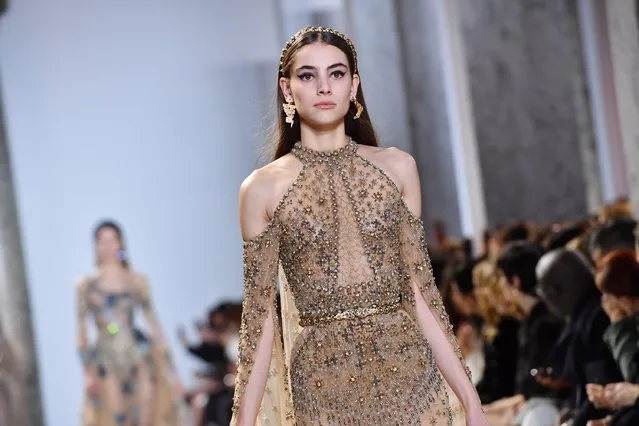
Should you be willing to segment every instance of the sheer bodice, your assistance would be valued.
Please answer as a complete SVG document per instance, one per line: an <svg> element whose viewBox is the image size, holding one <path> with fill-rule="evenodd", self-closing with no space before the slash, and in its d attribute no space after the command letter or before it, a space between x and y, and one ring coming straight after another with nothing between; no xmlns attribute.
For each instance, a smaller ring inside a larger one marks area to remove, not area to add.
<svg viewBox="0 0 639 426"><path fill-rule="evenodd" d="M326 155L310 151L298 145L292 152L306 165L277 211L281 227L280 256L303 325L330 320L341 313L390 308L399 304L401 291L399 278L402 274L399 249L399 220L402 201L398 190L390 180L362 157L355 155L356 145L352 144L339 151Z"/></svg>
<svg viewBox="0 0 639 426"><path fill-rule="evenodd" d="M120 377L127 377L138 364L142 356L140 346L136 340L133 321L135 311L141 304L141 297L133 292L109 292L101 289L99 278L94 277L88 282L82 302L86 303L86 311L94 320L97 333L95 345L93 352L95 359L93 360L101 370L106 370L110 373Z"/></svg>
<svg viewBox="0 0 639 426"><path fill-rule="evenodd" d="M301 171L278 205L268 226L260 235L244 244L245 292L235 410L249 380L265 320L272 309L279 261L287 284L282 287L284 332L295 330L297 335L276 337L271 374L282 375L280 404L289 408L282 414L287 420L299 424L450 424L452 416L445 384L435 364L430 348L417 324L414 292L410 283L416 283L422 295L457 349L431 270L421 221L408 210L395 183L383 170L359 153L357 144L351 140L344 148L326 153L314 151L297 144L291 152L304 164ZM293 317L299 324L286 324ZM283 350L277 347L282 340L285 344ZM272 381L265 394L273 391Z"/></svg>

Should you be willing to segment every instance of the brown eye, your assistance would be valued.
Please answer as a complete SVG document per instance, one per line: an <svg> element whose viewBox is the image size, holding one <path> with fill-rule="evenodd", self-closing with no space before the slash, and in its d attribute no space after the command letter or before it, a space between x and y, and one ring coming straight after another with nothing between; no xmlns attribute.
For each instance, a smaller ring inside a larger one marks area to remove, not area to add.
<svg viewBox="0 0 639 426"><path fill-rule="evenodd" d="M310 73L303 73L298 75L298 78L303 81L308 81L312 79L313 75Z"/></svg>

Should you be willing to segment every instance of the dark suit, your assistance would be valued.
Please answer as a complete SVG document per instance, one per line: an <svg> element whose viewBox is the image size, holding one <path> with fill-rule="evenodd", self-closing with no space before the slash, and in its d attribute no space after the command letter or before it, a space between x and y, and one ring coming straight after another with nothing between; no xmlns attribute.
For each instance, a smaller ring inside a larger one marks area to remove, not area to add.
<svg viewBox="0 0 639 426"><path fill-rule="evenodd" d="M578 306L578 310L573 314L571 322L565 326L562 336L553 352L551 364L555 366L561 378L573 385L573 393L569 406L574 409L573 426L584 426L588 420L604 417L607 412L595 409L586 396L585 386L589 383L606 384L619 381L621 376L611 355L603 340L603 335L609 324L609 319L601 307L600 300L600 293L593 291Z"/></svg>
<svg viewBox="0 0 639 426"><path fill-rule="evenodd" d="M538 383L531 374L531 370L548 365L548 356L556 344L561 332L563 323L558 318L551 314L545 304L540 301L535 305L530 313L522 322L519 331L519 361L517 366L516 383L516 393L522 393L526 399L533 397L547 397L552 396L552 391Z"/></svg>

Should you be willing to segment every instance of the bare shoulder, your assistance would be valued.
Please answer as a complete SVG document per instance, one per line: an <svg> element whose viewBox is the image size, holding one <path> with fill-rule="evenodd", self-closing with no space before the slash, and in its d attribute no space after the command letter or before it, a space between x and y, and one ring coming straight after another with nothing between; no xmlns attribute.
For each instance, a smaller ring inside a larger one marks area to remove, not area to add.
<svg viewBox="0 0 639 426"><path fill-rule="evenodd" d="M150 284L147 275L136 271L129 271L130 276L133 284L133 291L140 297L145 298L149 296L151 292L150 291Z"/></svg>
<svg viewBox="0 0 639 426"><path fill-rule="evenodd" d="M267 227L269 222L273 217L280 202L299 174L303 164L292 155L288 154L259 169L255 170L245 179L240 188L239 203L240 226L243 239L249 240L261 234Z"/></svg>
<svg viewBox="0 0 639 426"><path fill-rule="evenodd" d="M147 286L149 285L149 281L147 275L143 273L135 271L130 271L129 273L130 273L132 278L135 283L141 286Z"/></svg>
<svg viewBox="0 0 639 426"><path fill-rule="evenodd" d="M360 153L366 158L382 169L397 185L401 190L406 185L413 181L417 176L417 169L415 160L410 154L396 147L375 147L360 145L359 148Z"/></svg>
<svg viewBox="0 0 639 426"><path fill-rule="evenodd" d="M282 157L260 168L253 171L243 182L240 188L240 203L251 208L261 206L267 213L268 218L272 215L281 198L296 178L301 168L301 163L293 156L289 154Z"/></svg>
<svg viewBox="0 0 639 426"><path fill-rule="evenodd" d="M88 289L90 280L88 275L83 275L76 279L75 284L76 292L80 293L84 293Z"/></svg>

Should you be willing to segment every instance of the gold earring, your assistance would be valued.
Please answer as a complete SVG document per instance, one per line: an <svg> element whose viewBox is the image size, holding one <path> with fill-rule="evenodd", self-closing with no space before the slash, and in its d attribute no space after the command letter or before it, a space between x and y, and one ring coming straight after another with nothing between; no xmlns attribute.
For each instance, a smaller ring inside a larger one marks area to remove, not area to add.
<svg viewBox="0 0 639 426"><path fill-rule="evenodd" d="M283 104L283 109L286 115L285 122L289 124L292 128L294 124L294 119L296 111L296 106L294 105L292 100L288 100L287 103Z"/></svg>
<svg viewBox="0 0 639 426"><path fill-rule="evenodd" d="M354 104L357 110L353 118L356 120L360 118L361 115L364 110L364 106L360 103L358 101L354 96L351 100Z"/></svg>

